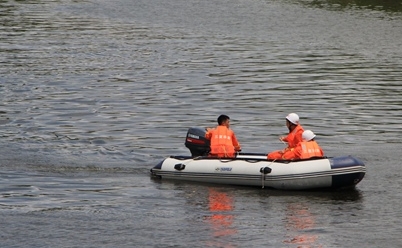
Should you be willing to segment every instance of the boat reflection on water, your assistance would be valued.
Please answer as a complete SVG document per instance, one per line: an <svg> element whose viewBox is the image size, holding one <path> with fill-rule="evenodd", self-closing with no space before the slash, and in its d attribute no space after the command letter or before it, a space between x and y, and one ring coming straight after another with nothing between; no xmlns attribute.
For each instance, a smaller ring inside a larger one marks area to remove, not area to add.
<svg viewBox="0 0 402 248"><path fill-rule="evenodd" d="M172 190L181 198L186 200L186 208L189 213L190 225L201 224L196 231L200 236L203 247L222 247L226 248L243 247L239 237L255 238L255 242L259 243L258 247L265 245L272 247L323 247L334 246L328 238L326 230L335 217L330 210L341 208L356 216L362 208L363 197L362 192L356 189L327 191L285 191L245 187L231 187L213 186L209 184L202 184L189 182L165 181L154 179L162 190ZM251 212L239 211L243 209L251 209ZM257 215L255 209L261 210Z"/></svg>
<svg viewBox="0 0 402 248"><path fill-rule="evenodd" d="M288 232L289 239L284 240L284 243L289 244L294 244L298 247L324 247L317 243L319 237L315 234L310 234L308 231L316 227L315 217L310 211L307 205L302 203L292 203L287 206L286 210L285 223L285 227Z"/></svg>
<svg viewBox="0 0 402 248"><path fill-rule="evenodd" d="M233 227L234 217L231 213L234 208L234 202L233 197L225 192L219 191L214 188L209 188L208 195L208 205L211 215L205 217L205 218L211 226L213 233L214 237L228 236L236 234L237 230ZM226 244L225 247L230 247L230 245Z"/></svg>

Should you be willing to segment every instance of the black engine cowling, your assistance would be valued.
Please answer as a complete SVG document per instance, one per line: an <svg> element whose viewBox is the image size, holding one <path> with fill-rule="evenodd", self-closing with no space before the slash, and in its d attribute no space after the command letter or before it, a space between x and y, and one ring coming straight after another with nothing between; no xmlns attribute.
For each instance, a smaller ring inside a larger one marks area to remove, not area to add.
<svg viewBox="0 0 402 248"><path fill-rule="evenodd" d="M190 150L192 157L203 156L209 155L208 154L210 150L210 141L204 137L206 132L205 129L194 127L193 128L189 128L189 129L186 136L185 146Z"/></svg>

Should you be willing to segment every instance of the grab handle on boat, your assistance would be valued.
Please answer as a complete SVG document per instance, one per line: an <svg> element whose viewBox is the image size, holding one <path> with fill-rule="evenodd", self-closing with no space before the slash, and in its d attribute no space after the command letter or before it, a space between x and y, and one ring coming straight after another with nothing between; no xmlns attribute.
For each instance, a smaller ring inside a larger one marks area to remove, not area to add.
<svg viewBox="0 0 402 248"><path fill-rule="evenodd" d="M179 163L180 164L175 164L174 167L175 170L179 170L180 171L184 169L185 169L185 164Z"/></svg>
<svg viewBox="0 0 402 248"><path fill-rule="evenodd" d="M272 169L268 167L261 167L260 172L264 174L264 175L270 173L271 173Z"/></svg>
<svg viewBox="0 0 402 248"><path fill-rule="evenodd" d="M267 174L271 172L272 170L271 168L267 167L262 167L260 168L261 178L262 188L264 188L265 176Z"/></svg>

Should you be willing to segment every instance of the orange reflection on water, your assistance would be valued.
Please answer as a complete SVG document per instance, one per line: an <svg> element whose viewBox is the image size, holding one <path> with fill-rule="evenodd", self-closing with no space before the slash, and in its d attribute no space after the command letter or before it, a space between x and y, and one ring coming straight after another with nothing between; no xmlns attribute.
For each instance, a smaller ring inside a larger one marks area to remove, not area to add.
<svg viewBox="0 0 402 248"><path fill-rule="evenodd" d="M292 244L296 244L299 248L306 247L304 248L317 247L321 247L323 246L317 243L318 237L317 235L309 234L305 232L315 227L315 217L311 213L307 207L300 204L292 204L287 207L286 212L285 225L290 234L294 232L297 235L292 234L293 237L288 240L285 240L284 243Z"/></svg>
<svg viewBox="0 0 402 248"><path fill-rule="evenodd" d="M215 237L219 236L223 236L232 235L238 232L234 227L233 229L234 216L230 213L233 209L233 198L224 192L217 191L216 189L210 188L209 190L208 201L209 211L211 212L211 216L206 217L212 228Z"/></svg>

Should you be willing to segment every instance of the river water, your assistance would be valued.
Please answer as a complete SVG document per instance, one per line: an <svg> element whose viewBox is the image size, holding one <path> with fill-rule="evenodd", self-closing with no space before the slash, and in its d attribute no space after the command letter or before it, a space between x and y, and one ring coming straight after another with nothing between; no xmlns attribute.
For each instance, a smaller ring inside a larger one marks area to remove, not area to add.
<svg viewBox="0 0 402 248"><path fill-rule="evenodd" d="M322 247L399 247L402 242L401 144L402 118L402 2L373 0L135 0L93 1L47 0L43 1L0 1L0 210L2 247ZM303 127L314 131L327 156L353 155L366 163L367 174L354 190L343 192L287 192L265 189L160 181L150 178L149 169L166 156L190 154L183 141L189 127L214 127L218 115L227 113L244 152L265 152L283 148L277 137L286 134L284 118L290 111L299 114Z"/></svg>

